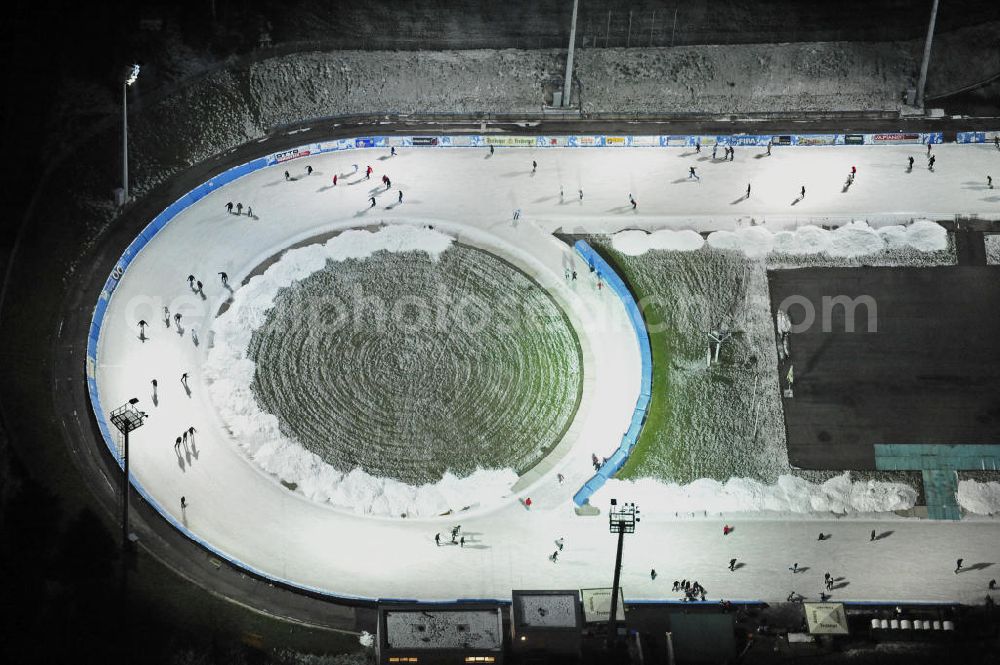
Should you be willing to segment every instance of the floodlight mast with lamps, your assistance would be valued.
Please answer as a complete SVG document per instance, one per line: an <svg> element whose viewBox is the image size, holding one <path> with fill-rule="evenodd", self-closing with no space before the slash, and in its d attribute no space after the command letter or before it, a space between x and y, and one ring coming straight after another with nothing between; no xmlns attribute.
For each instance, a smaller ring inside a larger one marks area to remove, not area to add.
<svg viewBox="0 0 1000 665"><path fill-rule="evenodd" d="M129 474L129 433L142 426L146 417L146 413L135 408L139 398L132 398L124 405L112 411L110 415L110 421L123 435L124 439L123 446L122 511L121 525L122 529L122 549L127 551L129 542L128 537L129 498L130 491Z"/></svg>
<svg viewBox="0 0 1000 665"><path fill-rule="evenodd" d="M617 533L618 537L615 568L614 572L610 614L608 628L607 647L612 650L617 640L617 623L616 618L624 537L625 533L634 533L636 524L640 520L638 516L640 512L637 506L633 503L627 503L619 507L616 499L611 499L611 508L609 514L609 527L611 533Z"/></svg>
<svg viewBox="0 0 1000 665"><path fill-rule="evenodd" d="M140 68L138 64L133 64L127 77L123 83L123 205L127 204L129 198L128 181L128 162L127 139L127 90L131 85L135 83L138 77Z"/></svg>

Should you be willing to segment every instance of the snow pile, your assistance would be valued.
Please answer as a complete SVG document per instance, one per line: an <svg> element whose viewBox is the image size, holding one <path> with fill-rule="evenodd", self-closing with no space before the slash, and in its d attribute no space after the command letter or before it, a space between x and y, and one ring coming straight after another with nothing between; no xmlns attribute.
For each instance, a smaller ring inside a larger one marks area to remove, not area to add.
<svg viewBox="0 0 1000 665"><path fill-rule="evenodd" d="M1000 265L1000 234L988 233L984 235L987 259L987 265Z"/></svg>
<svg viewBox="0 0 1000 665"><path fill-rule="evenodd" d="M801 255L808 255L817 254L825 251L829 243L830 232L820 227L810 225L800 227L793 231L784 231L774 234L774 251L779 253Z"/></svg>
<svg viewBox="0 0 1000 665"><path fill-rule="evenodd" d="M615 250L627 255L634 256L640 255L652 250L681 251L693 251L701 248L705 242L700 234L690 229L678 231L665 229L649 233L639 230L627 230L616 233L612 237L612 244Z"/></svg>
<svg viewBox="0 0 1000 665"><path fill-rule="evenodd" d="M974 514L989 515L1000 513L1000 482L981 482L970 480L960 480L958 484L957 499L960 506L965 510Z"/></svg>
<svg viewBox="0 0 1000 665"><path fill-rule="evenodd" d="M947 250L947 231L936 223L926 220L918 220L908 226L894 225L875 229L863 222L853 222L831 231L812 225L802 226L792 231L781 231L773 233L763 226L744 227L732 231L720 230L708 234L707 245L715 249L740 251L754 259L773 253L793 255L812 255L824 253L832 257L845 258L869 255L888 249L912 248L924 252ZM613 234L612 239L613 248L632 257L653 250L690 251L700 249L705 243L696 232L689 230L676 231L662 230L647 234L642 231L628 230Z"/></svg>
<svg viewBox="0 0 1000 665"><path fill-rule="evenodd" d="M771 232L760 226L753 226L732 231L723 230L714 232L709 235L707 241L708 245L715 249L741 251L749 257L763 257L772 251L774 244L774 237Z"/></svg>
<svg viewBox="0 0 1000 665"><path fill-rule="evenodd" d="M203 369L211 398L231 434L255 464L286 483L294 483L305 496L359 513L392 516L428 516L473 505L493 502L509 494L509 488L517 479L514 470L477 471L462 479L448 473L438 482L415 486L390 479L374 477L357 468L345 473L334 468L280 432L278 418L260 410L251 388L257 367L246 355L253 331L265 322L279 290L323 268L328 261L365 258L380 250L397 252L424 251L435 260L453 243L453 238L433 230L411 226L393 225L376 232L349 230L325 242L289 251L263 274L253 278L237 292L229 309L214 321L215 344L209 353Z"/></svg>
<svg viewBox="0 0 1000 665"><path fill-rule="evenodd" d="M610 480L604 490L665 512L748 512L771 511L802 513L829 512L841 514L886 512L909 509L917 501L917 492L906 484L874 481L852 481L848 471L821 484L815 484L796 476L781 475L775 485L769 485L747 478L732 478L724 483L704 477L684 486L651 479L632 481Z"/></svg>

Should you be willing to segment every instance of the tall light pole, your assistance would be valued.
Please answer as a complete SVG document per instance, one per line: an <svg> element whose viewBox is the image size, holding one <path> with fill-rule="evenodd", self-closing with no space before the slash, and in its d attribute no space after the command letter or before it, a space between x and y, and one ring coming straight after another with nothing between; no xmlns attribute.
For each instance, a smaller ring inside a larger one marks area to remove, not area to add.
<svg viewBox="0 0 1000 665"><path fill-rule="evenodd" d="M916 105L922 108L924 104L924 95L927 75L936 20L936 16L938 9L939 0L933 0L932 10L927 33L919 77L916 98Z"/></svg>
<svg viewBox="0 0 1000 665"><path fill-rule="evenodd" d="M146 413L135 408L139 398L132 398L124 405L112 411L110 415L111 422L124 436L123 451L122 502L122 517L121 521L122 535L122 550L128 550L129 493L130 488L129 477L129 433L143 425Z"/></svg>
<svg viewBox="0 0 1000 665"><path fill-rule="evenodd" d="M574 0L570 35L564 85L562 104L563 107L571 107L572 80L572 74L575 44L575 37L577 20L578 0Z"/></svg>
<svg viewBox="0 0 1000 665"><path fill-rule="evenodd" d="M128 172L127 125L127 89L136 82L140 69L138 64L133 64L129 74L123 83L123 156L122 160L123 172L123 205L127 204L129 197Z"/></svg>
<svg viewBox="0 0 1000 665"><path fill-rule="evenodd" d="M638 516L640 511L634 503L627 503L619 508L616 499L611 499L611 508L609 514L609 522L610 532L618 535L615 569L613 579L611 606L608 628L607 645L610 650L615 646L617 639L617 610L624 537L625 533L634 533L636 524L640 520Z"/></svg>

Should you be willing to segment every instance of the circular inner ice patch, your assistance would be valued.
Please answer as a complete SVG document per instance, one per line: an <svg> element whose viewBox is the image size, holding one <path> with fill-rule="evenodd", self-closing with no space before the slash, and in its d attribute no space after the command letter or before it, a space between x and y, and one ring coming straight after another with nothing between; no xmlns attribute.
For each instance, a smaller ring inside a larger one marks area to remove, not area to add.
<svg viewBox="0 0 1000 665"><path fill-rule="evenodd" d="M441 480L446 470L460 477L482 469L528 469L559 441L574 415L581 390L581 348L568 319L546 291L511 264L484 251L454 243L435 258L422 251L378 251L366 257L326 262L324 267L278 291L264 322L253 331L246 355L256 366L251 388L261 410L277 417L281 432L342 473L359 467L370 475L417 485Z"/></svg>

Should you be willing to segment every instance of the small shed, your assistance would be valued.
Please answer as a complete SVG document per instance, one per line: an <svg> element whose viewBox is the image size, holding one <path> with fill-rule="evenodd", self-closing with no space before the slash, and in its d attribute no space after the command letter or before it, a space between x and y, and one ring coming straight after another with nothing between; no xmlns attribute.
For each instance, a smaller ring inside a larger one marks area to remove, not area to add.
<svg viewBox="0 0 1000 665"><path fill-rule="evenodd" d="M583 614L579 590L514 590L512 594L511 619L512 653L522 662L533 660L549 663L577 662L581 657L583 622Z"/></svg>
<svg viewBox="0 0 1000 665"><path fill-rule="evenodd" d="M450 603L379 604L378 612L376 651L378 664L417 663L435 665L465 664L472 663L503 664L504 638L502 605L490 603L457 602Z"/></svg>

